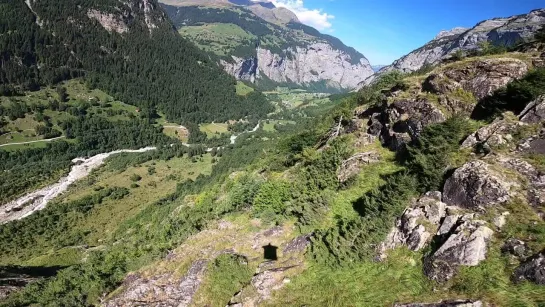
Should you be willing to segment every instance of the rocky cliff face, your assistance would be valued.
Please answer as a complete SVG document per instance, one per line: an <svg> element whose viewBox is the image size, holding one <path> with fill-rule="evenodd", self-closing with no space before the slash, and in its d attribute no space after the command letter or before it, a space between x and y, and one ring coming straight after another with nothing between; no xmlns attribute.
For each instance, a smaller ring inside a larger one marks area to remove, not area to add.
<svg viewBox="0 0 545 307"><path fill-rule="evenodd" d="M226 60L221 61L226 71L238 79L253 82L264 77L279 83L293 83L304 85L325 81L328 86L341 89L355 89L359 83L373 73L372 69L367 59L363 58L357 63L351 63L350 55L334 48L329 43L317 42L305 47L288 48L279 54L265 48L257 48L257 57L246 58L232 57L232 61Z"/></svg>
<svg viewBox="0 0 545 307"><path fill-rule="evenodd" d="M398 70L404 72L410 72L415 71L428 64L436 64L449 57L458 50L473 50L478 48L481 42L488 41L496 45L505 46L509 46L513 45L519 41L531 38L536 31L545 23L545 9L539 9L523 15L519 15L505 18L498 18L482 21L471 29L463 28L455 28L449 31L442 31L432 40L425 45L417 49L397 60L391 65L386 67L381 70L383 72L393 70Z"/></svg>
<svg viewBox="0 0 545 307"><path fill-rule="evenodd" d="M191 1L171 1L165 2L164 8L182 35L193 41L203 49L216 55L226 71L238 79L264 86L289 85L298 85L304 87L318 87L322 90L352 90L374 73L369 62L363 55L352 48L348 47L335 37L323 34L315 29L300 23L294 13L284 8L277 8L271 3L244 1L217 1L198 3Z"/></svg>

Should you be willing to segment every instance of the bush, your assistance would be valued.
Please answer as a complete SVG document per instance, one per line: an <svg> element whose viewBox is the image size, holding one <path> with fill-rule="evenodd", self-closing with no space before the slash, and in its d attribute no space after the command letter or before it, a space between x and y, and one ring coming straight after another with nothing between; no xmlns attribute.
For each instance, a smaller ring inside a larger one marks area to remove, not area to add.
<svg viewBox="0 0 545 307"><path fill-rule="evenodd" d="M414 194L416 187L416 179L407 173L396 173L385 178L386 183L378 189L364 195L354 203L354 209L360 213L360 217L350 220L340 220L336 227L317 232L311 246L311 255L316 261L333 266L369 259L375 254L377 245L384 240L396 217L400 215L406 207L409 200Z"/></svg>
<svg viewBox="0 0 545 307"><path fill-rule="evenodd" d="M137 174L134 174L130 176L130 180L134 182L137 182L141 180L142 178L141 176Z"/></svg>
<svg viewBox="0 0 545 307"><path fill-rule="evenodd" d="M465 137L477 128L470 121L459 117L454 117L441 124L431 125L425 128L419 138L407 146L407 150L398 154L398 160L408 168L411 173L419 179L418 191L423 193L427 191L440 189L443 183L443 179L444 173L453 165L449 165L450 154L459 151L459 144Z"/></svg>
<svg viewBox="0 0 545 307"><path fill-rule="evenodd" d="M268 181L260 186L259 190L255 196L253 202L253 209L255 214L259 216L265 212L272 213L280 215L285 213L287 206L286 202L291 199L290 186L287 182L277 181Z"/></svg>

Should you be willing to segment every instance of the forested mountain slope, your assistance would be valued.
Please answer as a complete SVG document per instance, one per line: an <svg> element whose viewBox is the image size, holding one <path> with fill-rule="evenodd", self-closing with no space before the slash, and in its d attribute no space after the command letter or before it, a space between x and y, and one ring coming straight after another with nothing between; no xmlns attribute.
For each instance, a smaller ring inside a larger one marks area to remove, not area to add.
<svg viewBox="0 0 545 307"><path fill-rule="evenodd" d="M173 30L172 25L155 0L138 0L124 1L108 0L86 1L3 1L0 11L0 43L2 47L0 77L2 94L13 94L19 90L35 90L44 85L53 85L60 81L83 75L89 85L104 90L118 99L141 108L156 109L163 112L170 121L183 122L224 121L228 119L238 119L250 114L262 115L271 111L271 107L254 93L253 97L243 98L236 96L234 87L235 81L190 43L183 39Z"/></svg>
<svg viewBox="0 0 545 307"><path fill-rule="evenodd" d="M276 8L271 2L239 1L208 1L204 2L180 0L163 1L163 6L181 34L195 43L202 49L216 56L227 71L238 79L254 83L263 88L270 88L280 85L298 86L320 91L331 91L352 90L363 80L373 73L368 60L354 49L345 45L337 38L320 32L299 22L295 14L284 8Z"/></svg>

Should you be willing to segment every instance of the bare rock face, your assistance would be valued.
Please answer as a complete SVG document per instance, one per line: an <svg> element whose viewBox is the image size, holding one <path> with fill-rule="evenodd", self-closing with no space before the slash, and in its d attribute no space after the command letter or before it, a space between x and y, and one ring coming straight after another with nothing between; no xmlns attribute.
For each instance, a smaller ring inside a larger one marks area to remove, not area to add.
<svg viewBox="0 0 545 307"><path fill-rule="evenodd" d="M526 14L504 18L496 18L483 21L479 23L471 29L457 28L450 31L443 31L428 43L396 61L391 65L381 70L381 72L385 72L393 70L398 70L404 72L412 72L421 68L426 65L434 65L450 57L458 50L472 50L480 48L479 44L484 41L488 41L496 45L510 46L516 44L519 40L531 38L540 28L545 22L545 9L538 9L530 12Z"/></svg>
<svg viewBox="0 0 545 307"><path fill-rule="evenodd" d="M425 81L423 85L423 89L431 92L443 94L451 92L459 88L471 93L479 100L491 94L496 90L504 86L508 83L525 75L528 70L527 64L520 60L509 58L494 58L472 61L460 66L448 68L442 73L430 75Z"/></svg>
<svg viewBox="0 0 545 307"><path fill-rule="evenodd" d="M493 206L507 202L510 198L510 188L514 183L503 179L497 172L493 171L489 165L482 161L477 160L464 164L461 168L457 169L451 177L446 182L444 187L443 200L446 204L456 206L475 209L481 207Z"/></svg>
<svg viewBox="0 0 545 307"><path fill-rule="evenodd" d="M543 122L545 119L545 96L540 96L535 100L528 104L525 109L521 112L520 117L521 121L526 123L535 124Z"/></svg>
<svg viewBox="0 0 545 307"><path fill-rule="evenodd" d="M271 50L259 47L255 58L245 59L232 57L232 61L221 61L226 71L237 78L253 82L265 77L275 82L284 83L294 83L303 85L321 82L325 81L328 85L341 89L355 89L363 80L372 75L373 71L367 59L363 58L355 64L349 55L327 43L317 41L305 47L300 46L284 50L282 54L273 53Z"/></svg>
<svg viewBox="0 0 545 307"><path fill-rule="evenodd" d="M446 204L441 202L441 192L428 192L405 210L402 216L396 222L396 224L389 234L386 240L381 247L382 252L388 249L392 249L404 245L412 250L417 251L426 246L437 231L441 221L446 216ZM384 258L383 254L380 258Z"/></svg>
<svg viewBox="0 0 545 307"><path fill-rule="evenodd" d="M379 136L382 143L391 149L396 150L412 140L418 138L423 129L428 125L436 123L444 122L446 119L445 115L432 103L426 100L420 99L415 100L402 100L396 101L388 106L384 106L380 112L371 115L368 126L368 133L372 135Z"/></svg>
<svg viewBox="0 0 545 307"><path fill-rule="evenodd" d="M121 17L114 14L106 14L94 9L87 12L87 16L92 19L96 19L105 29L111 32L112 31L116 32L120 34L124 33L128 31L128 26L124 20Z"/></svg>
<svg viewBox="0 0 545 307"><path fill-rule="evenodd" d="M448 237L434 253L425 260L424 269L424 274L431 279L440 282L444 282L452 278L457 272L459 266L476 266L486 258L487 246L494 232L487 227L485 221L475 220L472 213L461 217L457 224Z"/></svg>
<svg viewBox="0 0 545 307"><path fill-rule="evenodd" d="M444 301L437 303L420 303L398 304L393 305L396 307L482 307L486 305L483 305L482 301L460 300L453 300L451 301Z"/></svg>
<svg viewBox="0 0 545 307"><path fill-rule="evenodd" d="M518 282L525 281L525 280L541 285L545 285L545 251L543 251L532 257L525 262L520 265L515 271L513 275L513 279Z"/></svg>
<svg viewBox="0 0 545 307"><path fill-rule="evenodd" d="M191 266L186 274L177 282L173 282L170 274L155 276L150 280L141 276L134 275L130 275L125 279L123 287L126 289L121 294L115 297L103 305L104 307L137 306L169 306L178 307L189 306L202 281L208 262L207 260L196 260Z"/></svg>

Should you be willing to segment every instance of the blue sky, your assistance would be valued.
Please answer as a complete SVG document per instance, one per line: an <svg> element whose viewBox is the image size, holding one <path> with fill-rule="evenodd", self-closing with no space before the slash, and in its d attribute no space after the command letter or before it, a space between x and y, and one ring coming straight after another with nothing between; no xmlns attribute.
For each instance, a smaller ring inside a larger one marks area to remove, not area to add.
<svg viewBox="0 0 545 307"><path fill-rule="evenodd" d="M373 65L389 63L426 43L442 30L448 30L457 26L471 27L482 20L497 17L505 17L513 15L526 13L533 9L545 7L545 0L367 0L270 0L278 6L284 6L294 11L303 22L311 25L325 33L331 34L339 38L346 44L355 48L366 56Z"/></svg>

